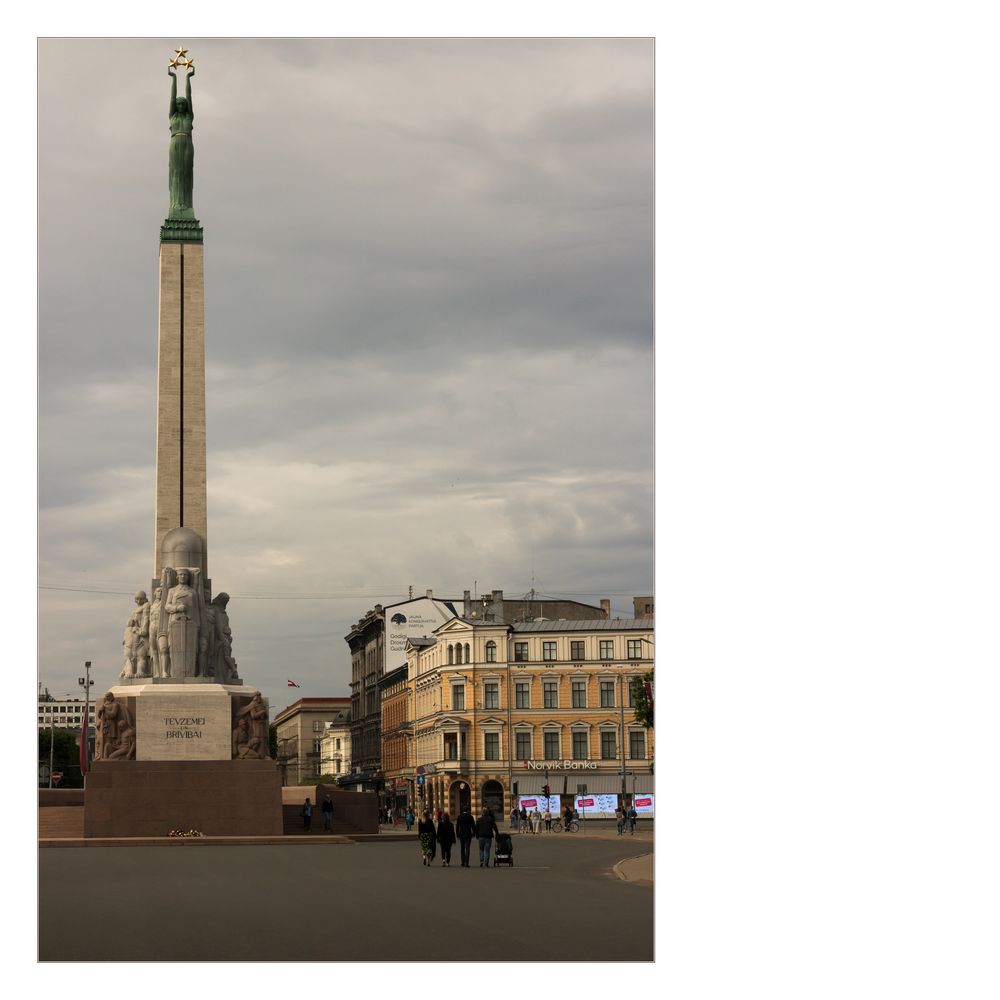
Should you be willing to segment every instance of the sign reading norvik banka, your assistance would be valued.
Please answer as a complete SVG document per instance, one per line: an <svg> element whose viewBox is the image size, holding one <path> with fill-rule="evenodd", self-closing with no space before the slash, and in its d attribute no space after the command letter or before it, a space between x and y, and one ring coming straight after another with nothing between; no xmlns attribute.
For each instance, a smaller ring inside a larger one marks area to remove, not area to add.
<svg viewBox="0 0 1000 1000"><path fill-rule="evenodd" d="M537 761L525 760L525 768L531 770L597 770L597 761L575 760Z"/></svg>

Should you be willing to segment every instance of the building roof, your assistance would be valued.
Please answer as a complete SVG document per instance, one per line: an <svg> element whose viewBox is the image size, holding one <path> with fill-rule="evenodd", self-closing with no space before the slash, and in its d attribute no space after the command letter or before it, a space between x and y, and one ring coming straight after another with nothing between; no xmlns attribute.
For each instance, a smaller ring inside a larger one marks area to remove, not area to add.
<svg viewBox="0 0 1000 1000"><path fill-rule="evenodd" d="M580 631L651 631L654 627L652 618L640 619L552 620L511 623L510 628L517 633Z"/></svg>
<svg viewBox="0 0 1000 1000"><path fill-rule="evenodd" d="M280 710L270 722L275 723L280 719L288 718L300 712L333 712L350 707L351 699L349 695L342 697L312 698L301 698L287 707Z"/></svg>

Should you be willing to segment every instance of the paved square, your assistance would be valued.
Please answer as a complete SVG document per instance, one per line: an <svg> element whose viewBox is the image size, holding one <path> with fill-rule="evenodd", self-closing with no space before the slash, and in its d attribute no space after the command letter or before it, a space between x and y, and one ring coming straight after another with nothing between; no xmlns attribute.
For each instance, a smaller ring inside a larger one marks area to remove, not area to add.
<svg viewBox="0 0 1000 1000"><path fill-rule="evenodd" d="M514 837L514 868L480 869L474 841L471 869L460 868L457 844L450 869L422 867L417 842L241 847L198 846L51 848L39 851L39 960L406 961L651 961L653 957L653 889L619 880L611 870L616 861L652 850L649 842L561 835ZM87 921L80 921L80 898L88 899Z"/></svg>

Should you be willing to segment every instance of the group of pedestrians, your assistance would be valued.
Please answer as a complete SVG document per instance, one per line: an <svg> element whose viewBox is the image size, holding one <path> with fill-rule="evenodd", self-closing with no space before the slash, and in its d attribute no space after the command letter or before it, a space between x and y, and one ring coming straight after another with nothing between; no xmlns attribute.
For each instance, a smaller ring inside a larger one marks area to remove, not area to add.
<svg viewBox="0 0 1000 1000"><path fill-rule="evenodd" d="M553 816L550 809L546 808L544 812L539 812L536 806L529 813L523 805L519 811L515 805L511 810L510 817L510 829L524 833L537 834L541 832L541 826L544 821L546 831L551 832Z"/></svg>
<svg viewBox="0 0 1000 1000"><path fill-rule="evenodd" d="M441 851L442 867L449 867L451 863L451 853L453 845L458 842L460 846L460 867L470 867L471 847L473 839L478 839L480 867L489 867L494 835L499 833L492 811L486 806L477 820L472 814L469 808L465 806L453 824L448 812L439 813L437 824L426 809L418 820L417 829L423 865L431 866L435 860L437 846Z"/></svg>
<svg viewBox="0 0 1000 1000"><path fill-rule="evenodd" d="M321 810L323 821L324 831L331 832L332 828L332 823L333 805L331 796L327 793L321 806ZM306 797L300 813L303 823L303 829L307 832L311 832L311 825L313 808L310 798Z"/></svg>
<svg viewBox="0 0 1000 1000"><path fill-rule="evenodd" d="M615 813L617 828L618 836L623 836L626 825L628 826L629 834L634 835L638 815L634 805L626 809L622 806L617 807Z"/></svg>

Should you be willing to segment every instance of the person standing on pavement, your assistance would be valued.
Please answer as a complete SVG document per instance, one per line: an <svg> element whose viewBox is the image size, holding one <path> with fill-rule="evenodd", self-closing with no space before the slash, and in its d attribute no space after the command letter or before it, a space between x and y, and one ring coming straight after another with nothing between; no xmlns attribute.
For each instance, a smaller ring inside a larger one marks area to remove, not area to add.
<svg viewBox="0 0 1000 1000"><path fill-rule="evenodd" d="M332 831L332 824L333 806L332 799L330 794L327 793L321 806L324 829L327 833Z"/></svg>
<svg viewBox="0 0 1000 1000"><path fill-rule="evenodd" d="M615 816L617 827L617 836L623 836L625 823L625 817L624 806L617 806L615 812Z"/></svg>
<svg viewBox="0 0 1000 1000"><path fill-rule="evenodd" d="M543 816L545 822L545 826L546 832L551 832L552 824L552 815L551 810L549 806L547 806Z"/></svg>
<svg viewBox="0 0 1000 1000"><path fill-rule="evenodd" d="M405 817L406 827L407 831L410 831L413 825L414 819L414 815L411 807L407 806Z"/></svg>
<svg viewBox="0 0 1000 1000"><path fill-rule="evenodd" d="M451 849L456 840L455 831L448 812L445 811L438 826L437 835L437 839L441 849L443 867L450 867Z"/></svg>
<svg viewBox="0 0 1000 1000"><path fill-rule="evenodd" d="M516 831L518 827L519 817L518 809L516 804L514 804L511 809L510 816L510 830Z"/></svg>
<svg viewBox="0 0 1000 1000"><path fill-rule="evenodd" d="M304 802L301 812L301 814L303 821L303 828L306 832L310 832L311 824L312 807L309 796L307 797Z"/></svg>
<svg viewBox="0 0 1000 1000"><path fill-rule="evenodd" d="M628 815L630 835L634 835L638 815L633 803L629 810Z"/></svg>
<svg viewBox="0 0 1000 1000"><path fill-rule="evenodd" d="M460 845L461 855L461 866L470 867L469 863L471 843L476 831L476 821L466 805L462 810L456 820L455 829Z"/></svg>
<svg viewBox="0 0 1000 1000"><path fill-rule="evenodd" d="M483 807L482 814L476 825L476 834L478 838L480 853L480 867L489 867L493 834L498 831L494 818L487 808Z"/></svg>
<svg viewBox="0 0 1000 1000"><path fill-rule="evenodd" d="M541 816L536 806L532 811L530 817L531 827L532 833L536 835L540 833L541 821Z"/></svg>
<svg viewBox="0 0 1000 1000"><path fill-rule="evenodd" d="M434 856L434 846L436 838L436 833L433 822L430 817L429 813L425 810L418 824L418 836L421 848L422 858L422 864L430 867Z"/></svg>

